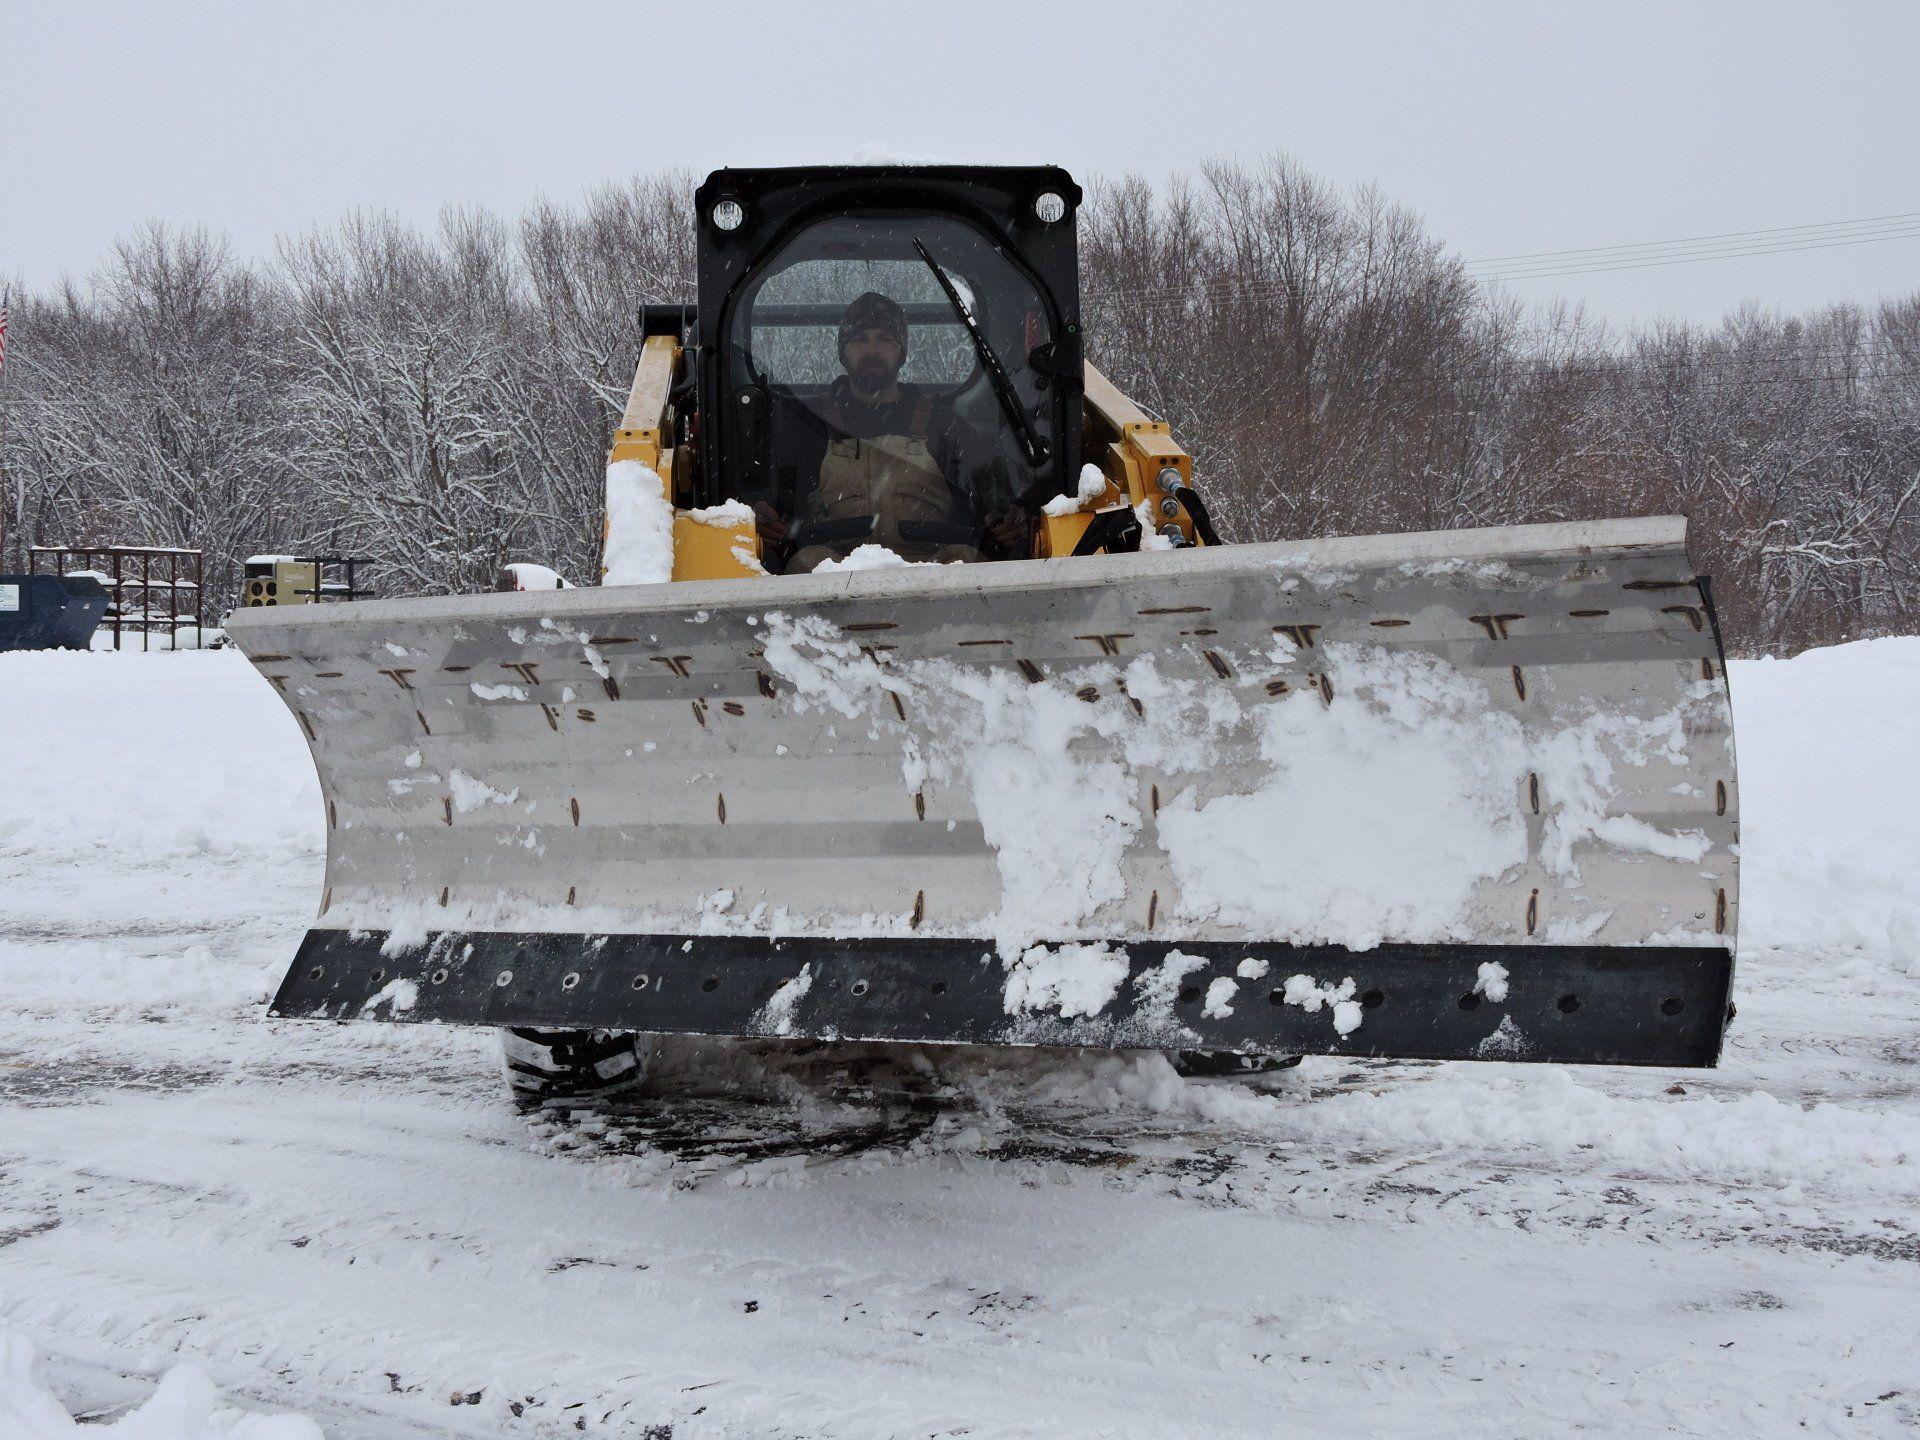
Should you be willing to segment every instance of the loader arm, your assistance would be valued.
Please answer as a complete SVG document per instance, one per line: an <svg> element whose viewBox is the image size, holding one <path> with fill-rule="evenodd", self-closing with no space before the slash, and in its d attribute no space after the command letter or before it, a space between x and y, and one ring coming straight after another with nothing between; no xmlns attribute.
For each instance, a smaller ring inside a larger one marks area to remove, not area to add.
<svg viewBox="0 0 1920 1440"><path fill-rule="evenodd" d="M650 467L667 483L669 497L674 496L674 452L667 442L671 434L670 392L682 358L682 347L676 335L652 334L645 336L628 398L613 438L609 461L635 460Z"/></svg>
<svg viewBox="0 0 1920 1440"><path fill-rule="evenodd" d="M1091 363L1084 365L1083 455L1087 463L1098 466L1108 479L1108 494L1087 507L1070 515L1044 515L1037 549L1040 556L1073 556L1099 515L1123 507L1145 517L1142 523L1176 544L1199 543L1194 517L1179 494L1192 488L1192 458L1172 437L1169 426L1148 416Z"/></svg>
<svg viewBox="0 0 1920 1440"><path fill-rule="evenodd" d="M673 506L673 581L733 578L764 573L758 563L762 547L755 527L749 523L716 524L694 518L681 502L687 499L691 484L672 442L675 418L672 396L686 354L676 334L650 334L645 337L628 398L608 454L609 465L635 461L652 473L665 501ZM604 552L612 506L603 508L602 538Z"/></svg>

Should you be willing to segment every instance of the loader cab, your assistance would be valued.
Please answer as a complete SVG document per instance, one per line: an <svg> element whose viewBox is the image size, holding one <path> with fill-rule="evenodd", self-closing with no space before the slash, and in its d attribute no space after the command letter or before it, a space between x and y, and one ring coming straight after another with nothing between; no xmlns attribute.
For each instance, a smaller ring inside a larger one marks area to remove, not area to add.
<svg viewBox="0 0 1920 1440"><path fill-rule="evenodd" d="M1030 510L1071 487L1079 467L1082 384L1075 222L1081 192L1064 171L1049 167L825 167L714 172L698 191L699 285L694 359L700 416L693 499L702 506L733 500L766 505L791 523L804 519L818 483L823 447L845 437L849 384L839 339L849 305L861 296L884 295L904 320L904 362L896 375L904 425L914 416L953 495L950 541L1012 506Z"/></svg>

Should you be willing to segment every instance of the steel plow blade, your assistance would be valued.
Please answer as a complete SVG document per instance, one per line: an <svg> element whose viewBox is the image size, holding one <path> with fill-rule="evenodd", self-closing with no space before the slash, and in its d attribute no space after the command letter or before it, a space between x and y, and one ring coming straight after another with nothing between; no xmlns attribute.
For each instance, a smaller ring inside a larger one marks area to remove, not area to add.
<svg viewBox="0 0 1920 1440"><path fill-rule="evenodd" d="M241 611L229 631L299 718L320 772L330 839L322 912L275 1003L283 1014L902 1039L1712 1063L1724 1014L1736 917L1737 792L1726 681L1708 590L1686 563L1683 520L1651 519L778 578Z"/></svg>

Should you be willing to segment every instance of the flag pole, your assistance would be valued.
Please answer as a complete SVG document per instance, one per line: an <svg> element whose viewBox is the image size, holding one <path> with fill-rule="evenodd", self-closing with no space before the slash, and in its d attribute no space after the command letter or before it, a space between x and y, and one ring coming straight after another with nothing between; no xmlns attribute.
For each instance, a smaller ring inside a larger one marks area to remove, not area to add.
<svg viewBox="0 0 1920 1440"><path fill-rule="evenodd" d="M10 473L7 458L7 431L8 411L5 401L7 393L5 358L5 335L10 315L11 285L0 287L0 569L5 567L9 534L7 511L11 508L17 521L21 506L8 481Z"/></svg>
<svg viewBox="0 0 1920 1440"><path fill-rule="evenodd" d="M10 392L6 376L6 333L10 318L11 282L0 288L0 569L6 565L7 541L11 536L17 539L24 511L24 490L12 486L7 446L9 416L6 398ZM25 568L26 558L23 544L20 565ZM14 524L10 527L8 523L10 510Z"/></svg>

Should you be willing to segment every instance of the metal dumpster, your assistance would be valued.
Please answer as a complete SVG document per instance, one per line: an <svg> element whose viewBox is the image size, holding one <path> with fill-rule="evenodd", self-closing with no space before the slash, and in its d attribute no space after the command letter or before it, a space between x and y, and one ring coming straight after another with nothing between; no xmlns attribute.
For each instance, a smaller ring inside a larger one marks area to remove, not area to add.
<svg viewBox="0 0 1920 1440"><path fill-rule="evenodd" d="M86 649L110 602L107 591L98 580L85 575L0 574L0 650Z"/></svg>

